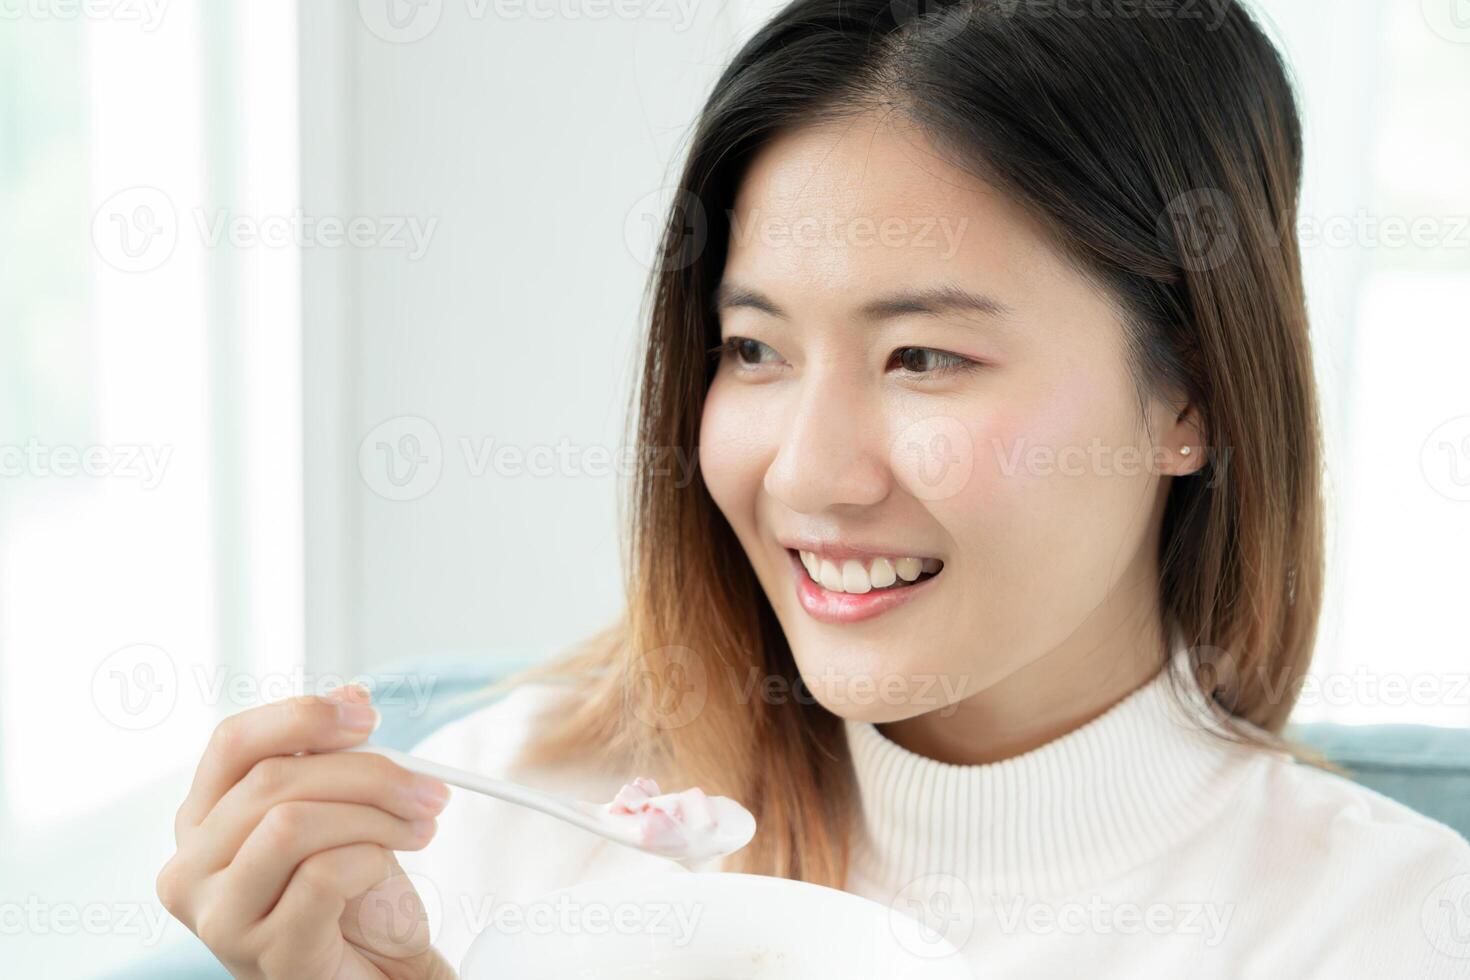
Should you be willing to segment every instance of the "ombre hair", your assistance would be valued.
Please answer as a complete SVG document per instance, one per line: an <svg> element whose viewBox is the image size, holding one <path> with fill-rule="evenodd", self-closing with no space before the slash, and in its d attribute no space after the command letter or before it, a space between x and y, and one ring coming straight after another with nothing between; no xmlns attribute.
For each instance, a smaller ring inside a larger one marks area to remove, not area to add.
<svg viewBox="0 0 1470 980"><path fill-rule="evenodd" d="M1234 741L1322 762L1281 737L1314 648L1324 582L1319 420L1295 227L1303 147L1294 96L1281 58L1258 24L1236 0L1149 4L1096 0L1083 9L1049 0L963 0L908 17L900 0L794 0L746 42L718 80L697 122L649 285L647 338L632 424L641 464L624 499L626 616L567 656L511 680L563 678L578 694L536 731L532 759L602 760L741 799L756 815L759 834L734 860L735 869L843 886L855 794L842 720L808 697L751 698L741 681L755 675L801 688L792 652L738 540L697 473L692 483L672 480L656 462L671 450L696 460L702 407L715 368L707 353L721 338L711 299L723 270L735 193L750 160L777 132L875 109L905 112L941 152L1011 196L1039 220L1062 255L1110 294L1122 312L1129 366L1142 408L1150 397L1182 391L1197 410L1208 459L1199 474L1172 480L1161 528L1158 585L1164 631L1183 634L1195 676Z"/></svg>

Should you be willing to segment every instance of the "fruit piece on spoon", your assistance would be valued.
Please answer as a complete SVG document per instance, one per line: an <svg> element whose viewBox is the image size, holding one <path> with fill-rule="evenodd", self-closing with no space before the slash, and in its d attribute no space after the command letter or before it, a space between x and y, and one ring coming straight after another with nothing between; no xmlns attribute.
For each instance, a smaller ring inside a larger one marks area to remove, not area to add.
<svg viewBox="0 0 1470 980"><path fill-rule="evenodd" d="M688 863L699 863L739 850L754 836L755 818L741 805L725 797L710 797L697 787L675 793L662 793L654 779L638 777L621 788L612 801L602 808L604 820L622 829L638 841L640 848Z"/></svg>

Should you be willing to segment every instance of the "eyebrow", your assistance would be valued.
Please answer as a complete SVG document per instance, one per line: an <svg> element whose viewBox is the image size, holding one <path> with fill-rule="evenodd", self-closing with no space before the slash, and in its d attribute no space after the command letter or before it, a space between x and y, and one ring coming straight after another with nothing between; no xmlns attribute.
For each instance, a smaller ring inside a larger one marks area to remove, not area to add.
<svg viewBox="0 0 1470 980"><path fill-rule="evenodd" d="M868 301L859 308L858 313L863 319L875 321L913 314L934 316L954 312L965 312L1003 318L1015 312L1010 306L992 297L975 293L953 284L941 284L935 286L897 291ZM737 308L753 309L781 319L789 319L789 315L771 299L758 291L737 282L722 281L715 291L714 306L716 311Z"/></svg>

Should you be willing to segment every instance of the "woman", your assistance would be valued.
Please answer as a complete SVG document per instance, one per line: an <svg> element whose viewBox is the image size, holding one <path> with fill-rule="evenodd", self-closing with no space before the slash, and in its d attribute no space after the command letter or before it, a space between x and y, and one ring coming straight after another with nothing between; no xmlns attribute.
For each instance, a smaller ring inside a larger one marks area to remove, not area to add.
<svg viewBox="0 0 1470 980"><path fill-rule="evenodd" d="M522 678L504 700L433 735L419 754L589 799L605 799L635 771L741 799L757 815L758 835L723 867L822 882L896 906L940 892L965 908L959 953L985 976L1470 976L1450 915L1470 851L1452 831L1317 767L1280 737L1313 648L1323 582L1319 425L1294 224L1301 165L1301 131L1286 74L1274 48L1239 4L974 2L913 16L881 0L796 0L744 46L716 86L697 125L656 273L636 436L646 463L634 483L625 621L566 660ZM240 977L442 977L498 911L578 880L666 864L490 800L462 799L444 812L445 788L367 756L311 754L364 741L373 718L361 690L247 711L221 725L178 818L179 852L159 876L160 895ZM687 485L656 464L672 450L699 454L698 480ZM414 916L421 892L439 911L435 949Z"/></svg>

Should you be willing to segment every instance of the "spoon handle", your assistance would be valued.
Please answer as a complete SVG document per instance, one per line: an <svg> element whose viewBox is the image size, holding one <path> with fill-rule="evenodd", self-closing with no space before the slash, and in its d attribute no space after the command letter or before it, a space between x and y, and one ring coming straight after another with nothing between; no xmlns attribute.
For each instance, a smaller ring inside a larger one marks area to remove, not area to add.
<svg viewBox="0 0 1470 980"><path fill-rule="evenodd" d="M411 755L391 748L367 744L363 744L343 750L377 754L412 772L438 779L448 784L532 809L595 832L606 834L588 812L564 800L513 782L493 778Z"/></svg>

